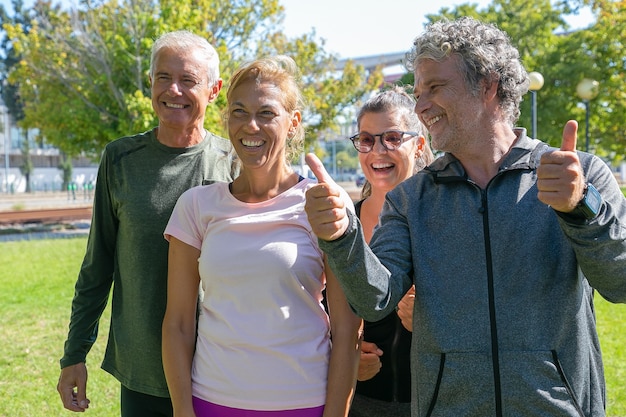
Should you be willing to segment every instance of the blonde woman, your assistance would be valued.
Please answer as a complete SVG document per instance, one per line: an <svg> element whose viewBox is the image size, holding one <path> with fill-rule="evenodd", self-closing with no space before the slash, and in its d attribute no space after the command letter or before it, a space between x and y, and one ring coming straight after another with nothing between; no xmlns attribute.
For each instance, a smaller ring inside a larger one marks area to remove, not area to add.
<svg viewBox="0 0 626 417"><path fill-rule="evenodd" d="M176 417L255 417L317 417L346 416L355 384L359 353L358 343L361 320L351 311L342 292L329 269L304 212L305 192L315 183L293 172L289 163L293 151L302 149L303 131L301 116L302 103L295 63L287 56L256 60L240 68L233 76L227 93L228 109L227 120L229 136L242 166L240 176L229 184L217 184L193 189L183 195L175 208L164 235L170 240L168 302L163 328L163 348L164 366ZM196 299L200 281L204 292L196 334ZM324 287L328 293L329 315L325 313L321 301ZM352 206L349 196L344 193L344 205Z"/></svg>

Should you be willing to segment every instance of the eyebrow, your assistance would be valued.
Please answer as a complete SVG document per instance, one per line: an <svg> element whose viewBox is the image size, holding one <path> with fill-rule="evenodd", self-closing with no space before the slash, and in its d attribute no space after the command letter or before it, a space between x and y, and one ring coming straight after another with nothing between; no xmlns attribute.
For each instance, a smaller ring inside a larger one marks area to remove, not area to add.
<svg viewBox="0 0 626 417"><path fill-rule="evenodd" d="M277 102L276 104L264 104L260 106L259 105L259 110L270 110L276 112L278 108L279 109L281 105ZM231 103L230 102L229 107L239 106L238 107L246 108L246 104L245 106L241 101L235 101Z"/></svg>
<svg viewBox="0 0 626 417"><path fill-rule="evenodd" d="M179 76L182 78L188 77L193 78L199 80L203 80L202 76L195 73L189 72L184 72ZM162 70L161 71L157 71L155 72L155 76L160 75L173 76L172 72Z"/></svg>

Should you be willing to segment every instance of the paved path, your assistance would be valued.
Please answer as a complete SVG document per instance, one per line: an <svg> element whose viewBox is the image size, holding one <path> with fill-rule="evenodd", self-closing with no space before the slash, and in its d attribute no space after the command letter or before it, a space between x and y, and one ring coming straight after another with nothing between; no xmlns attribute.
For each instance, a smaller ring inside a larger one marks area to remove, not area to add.
<svg viewBox="0 0 626 417"><path fill-rule="evenodd" d="M36 193L28 193L0 194L0 217L3 211L26 210L53 208L76 207L91 207L93 201L91 196L86 196L81 193L77 192L75 199L66 192L40 192ZM72 222L66 227L59 228L54 226L48 226L43 230L35 225L22 228L21 232L12 233L14 230L9 231L8 228L13 228L13 226L5 227L0 227L0 242L49 238L64 238L82 236L89 232L90 220L86 220L78 222ZM354 182L341 182L340 184L356 202L360 195L360 188L356 186Z"/></svg>
<svg viewBox="0 0 626 417"><path fill-rule="evenodd" d="M0 194L0 212L4 211L68 207L92 206L92 196L86 195L81 191L77 191L75 199L66 192L46 192L28 193ZM353 182L341 182L340 184L350 195L355 200L359 198L360 190Z"/></svg>
<svg viewBox="0 0 626 417"><path fill-rule="evenodd" d="M88 206L92 206L92 198L77 192L75 199L66 192L38 192L36 193L28 193L0 194L0 211L6 211L34 209L55 208Z"/></svg>

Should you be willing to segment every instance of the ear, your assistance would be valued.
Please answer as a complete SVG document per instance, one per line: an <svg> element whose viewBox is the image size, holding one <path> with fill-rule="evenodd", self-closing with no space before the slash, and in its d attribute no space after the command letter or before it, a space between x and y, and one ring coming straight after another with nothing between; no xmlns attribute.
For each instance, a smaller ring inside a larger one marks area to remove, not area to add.
<svg viewBox="0 0 626 417"><path fill-rule="evenodd" d="M425 144L425 139L423 135L420 135L416 137L415 142L415 158L416 160L420 158L422 156Z"/></svg>
<svg viewBox="0 0 626 417"><path fill-rule="evenodd" d="M419 135L416 140L417 150L419 151L423 151L423 148L424 150L426 140L424 136L423 135Z"/></svg>
<svg viewBox="0 0 626 417"><path fill-rule="evenodd" d="M209 102L210 103L214 101L218 96L221 90L223 84L223 80L220 78L210 87Z"/></svg>
<svg viewBox="0 0 626 417"><path fill-rule="evenodd" d="M490 101L497 97L498 88L499 84L499 78L493 75L490 77L483 78L482 85L483 83L483 93L485 100Z"/></svg>
<svg viewBox="0 0 626 417"><path fill-rule="evenodd" d="M292 124L292 128L291 127L290 131L293 130L295 133L295 131L301 123L302 117L301 113L299 110L295 110L292 114L292 118L291 120Z"/></svg>

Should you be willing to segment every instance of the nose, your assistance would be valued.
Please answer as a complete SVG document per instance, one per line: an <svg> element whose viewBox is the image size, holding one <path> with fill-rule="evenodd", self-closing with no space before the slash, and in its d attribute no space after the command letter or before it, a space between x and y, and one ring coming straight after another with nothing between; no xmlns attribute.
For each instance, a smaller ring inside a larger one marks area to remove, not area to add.
<svg viewBox="0 0 626 417"><path fill-rule="evenodd" d="M417 115L419 115L429 108L430 106L430 101L425 93L419 96L419 97L416 101L415 107L414 110Z"/></svg>
<svg viewBox="0 0 626 417"><path fill-rule="evenodd" d="M173 96L178 96L182 94L181 89L179 86L177 81L173 80L169 83L167 90L168 93Z"/></svg>
<svg viewBox="0 0 626 417"><path fill-rule="evenodd" d="M374 142L371 153L372 152L378 154L386 153L388 151L387 150L383 144L383 140L382 136L377 136L374 138Z"/></svg>
<svg viewBox="0 0 626 417"><path fill-rule="evenodd" d="M255 116L253 115L249 115L246 120L245 123L246 128L250 131L251 131L255 132L259 130L259 124L258 124Z"/></svg>

